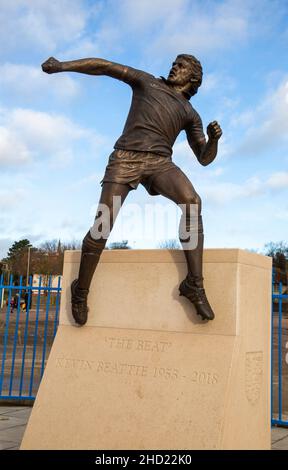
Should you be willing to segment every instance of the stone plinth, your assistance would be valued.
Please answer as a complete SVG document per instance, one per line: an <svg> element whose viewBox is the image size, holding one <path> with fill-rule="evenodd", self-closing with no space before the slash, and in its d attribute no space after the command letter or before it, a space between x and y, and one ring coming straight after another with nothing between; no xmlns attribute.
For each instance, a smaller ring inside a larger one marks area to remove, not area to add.
<svg viewBox="0 0 288 470"><path fill-rule="evenodd" d="M116 250L104 252L91 285L89 321L84 327L75 327L70 313L70 283L77 275L81 252L66 252L59 327L21 447L29 449L270 449L270 317L271 295L271 258L236 249L212 250L204 252L204 271L206 291L217 318L208 324L200 320L188 300L178 295L178 285L187 273L183 252L176 250Z"/></svg>

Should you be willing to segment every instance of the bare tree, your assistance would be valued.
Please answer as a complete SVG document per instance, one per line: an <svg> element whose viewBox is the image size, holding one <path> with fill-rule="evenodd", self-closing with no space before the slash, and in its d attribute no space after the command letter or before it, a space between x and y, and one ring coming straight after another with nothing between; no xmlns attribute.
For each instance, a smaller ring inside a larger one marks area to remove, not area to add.
<svg viewBox="0 0 288 470"><path fill-rule="evenodd" d="M159 241L158 248L161 249L169 249L171 250L176 249L180 249L181 247L179 241L176 239L166 239L168 240L164 240L160 242Z"/></svg>
<svg viewBox="0 0 288 470"><path fill-rule="evenodd" d="M40 274L48 279L50 275L61 275L63 270L64 250L76 250L81 249L81 242L75 240L71 242L65 242L63 243L59 240L48 240L44 242L38 247L33 247L27 239L24 239L17 242L14 242L8 251L7 256L3 261L8 266L9 270L14 276L14 280L17 284L21 275L26 279L28 263L29 265L29 275L34 274ZM28 256L30 256L29 264L28 261Z"/></svg>
<svg viewBox="0 0 288 470"><path fill-rule="evenodd" d="M277 283L280 281L286 285L288 284L288 244L283 241L278 242L270 242L264 245L264 252L267 256L271 256L273 259L273 267L276 275L275 279Z"/></svg>
<svg viewBox="0 0 288 470"><path fill-rule="evenodd" d="M114 242L109 245L109 249L113 250L114 249L131 249L131 248L128 244L128 240L121 240L123 241L115 242Z"/></svg>

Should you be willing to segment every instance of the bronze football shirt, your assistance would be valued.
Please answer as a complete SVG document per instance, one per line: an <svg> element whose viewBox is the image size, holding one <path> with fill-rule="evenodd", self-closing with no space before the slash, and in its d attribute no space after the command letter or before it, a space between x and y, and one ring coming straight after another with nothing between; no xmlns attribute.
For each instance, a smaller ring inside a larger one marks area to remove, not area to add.
<svg viewBox="0 0 288 470"><path fill-rule="evenodd" d="M130 109L122 135L116 142L114 148L117 149L150 152L169 157L172 155L172 147L177 137L181 130L185 130L189 143L194 143L205 140L201 118L188 100L181 94L177 92L167 84L164 78L157 78L150 74L130 67L123 66L119 64L112 64L115 66L110 71L109 75L119 79L130 85L133 91L132 101Z"/></svg>

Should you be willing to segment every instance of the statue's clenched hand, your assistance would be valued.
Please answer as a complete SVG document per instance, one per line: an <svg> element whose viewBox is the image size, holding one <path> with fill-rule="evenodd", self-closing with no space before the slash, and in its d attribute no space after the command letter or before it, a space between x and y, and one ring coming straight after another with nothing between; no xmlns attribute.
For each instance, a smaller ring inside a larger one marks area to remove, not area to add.
<svg viewBox="0 0 288 470"><path fill-rule="evenodd" d="M50 57L49 59L45 61L42 65L42 70L47 73L50 74L60 72L62 69L61 64L62 63L53 57Z"/></svg>
<svg viewBox="0 0 288 470"><path fill-rule="evenodd" d="M220 126L217 121L212 121L207 127L207 134L209 138L210 139L215 140L219 140L222 134L222 131Z"/></svg>

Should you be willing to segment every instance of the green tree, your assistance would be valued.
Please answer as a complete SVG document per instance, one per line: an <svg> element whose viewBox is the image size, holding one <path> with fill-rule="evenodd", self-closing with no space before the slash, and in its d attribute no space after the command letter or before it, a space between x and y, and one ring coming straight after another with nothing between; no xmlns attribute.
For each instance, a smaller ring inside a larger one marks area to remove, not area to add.
<svg viewBox="0 0 288 470"><path fill-rule="evenodd" d="M16 240L13 244L9 249L7 255L7 259L10 260L16 257L20 254L23 254L23 251L28 249L28 247L33 247L28 239L24 239L17 242Z"/></svg>
<svg viewBox="0 0 288 470"><path fill-rule="evenodd" d="M28 239L24 239L17 241L15 241L8 251L7 256L3 261L7 262L10 272L14 275L14 280L17 284L21 275L25 276L27 268L28 263L29 247L31 250L32 246Z"/></svg>
<svg viewBox="0 0 288 470"><path fill-rule="evenodd" d="M63 271L64 250L70 250L81 249L81 242L75 241L68 243L63 243L59 240L49 240L42 243L40 247L37 248L32 246L28 239L24 239L16 242L9 248L6 258L1 261L8 264L9 270L14 275L14 280L17 284L21 275L26 279L26 275L28 266L28 255L30 256L29 269L29 275L34 274L39 274L46 277L44 279L48 280L50 275L61 275Z"/></svg>

